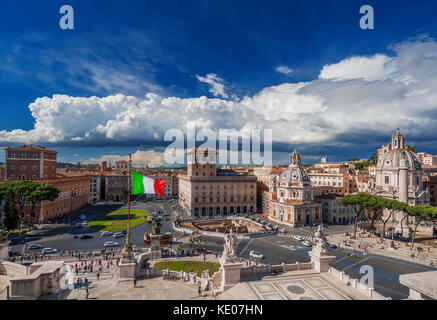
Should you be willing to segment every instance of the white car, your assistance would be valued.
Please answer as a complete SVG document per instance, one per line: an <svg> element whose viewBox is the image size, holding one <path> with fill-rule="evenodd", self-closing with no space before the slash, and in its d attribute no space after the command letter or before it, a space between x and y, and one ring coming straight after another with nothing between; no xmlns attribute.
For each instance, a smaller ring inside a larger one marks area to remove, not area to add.
<svg viewBox="0 0 437 320"><path fill-rule="evenodd" d="M49 225L45 225L40 229L42 230L46 230L51 229L51 226Z"/></svg>
<svg viewBox="0 0 437 320"><path fill-rule="evenodd" d="M255 251L250 251L249 256L257 259L263 259L264 257L262 253Z"/></svg>
<svg viewBox="0 0 437 320"><path fill-rule="evenodd" d="M303 241L304 240L303 236L295 235L294 234L293 238L298 241Z"/></svg>
<svg viewBox="0 0 437 320"><path fill-rule="evenodd" d="M32 250L41 249L42 247L42 245L38 244L31 244L28 246L28 250Z"/></svg>
<svg viewBox="0 0 437 320"><path fill-rule="evenodd" d="M124 237L124 234L120 232L118 232L114 234L113 237L115 238Z"/></svg>
<svg viewBox="0 0 437 320"><path fill-rule="evenodd" d="M110 242L105 242L104 246L105 248L108 247L117 247L119 246L118 242L108 241Z"/></svg>
<svg viewBox="0 0 437 320"><path fill-rule="evenodd" d="M103 237L106 236L110 236L114 233L107 231L105 231L101 233L102 238Z"/></svg>
<svg viewBox="0 0 437 320"><path fill-rule="evenodd" d="M88 226L88 222L87 221L83 221L82 224L84 226Z"/></svg>
<svg viewBox="0 0 437 320"><path fill-rule="evenodd" d="M312 247L313 246L310 242L305 240L305 241L300 242L307 247Z"/></svg>
<svg viewBox="0 0 437 320"><path fill-rule="evenodd" d="M42 254L58 254L58 250L57 249L49 248L45 248L42 250Z"/></svg>

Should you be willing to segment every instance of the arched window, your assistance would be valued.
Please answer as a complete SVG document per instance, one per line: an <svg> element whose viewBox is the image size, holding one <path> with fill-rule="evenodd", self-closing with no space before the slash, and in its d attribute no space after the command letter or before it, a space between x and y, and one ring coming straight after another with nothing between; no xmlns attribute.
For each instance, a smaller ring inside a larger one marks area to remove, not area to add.
<svg viewBox="0 0 437 320"><path fill-rule="evenodd" d="M385 176L385 184L389 184L390 182L390 177L389 176Z"/></svg>

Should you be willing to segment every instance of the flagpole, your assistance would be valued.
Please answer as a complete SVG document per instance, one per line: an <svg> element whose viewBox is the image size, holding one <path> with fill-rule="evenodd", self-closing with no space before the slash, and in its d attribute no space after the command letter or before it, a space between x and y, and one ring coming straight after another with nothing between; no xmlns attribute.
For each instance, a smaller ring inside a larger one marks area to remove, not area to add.
<svg viewBox="0 0 437 320"><path fill-rule="evenodd" d="M129 166L128 185L128 217L127 230L126 241L124 249L124 251L129 252L133 251L132 250L132 245L130 239L130 218L131 198L131 183L132 173L131 164L132 160L131 159L132 155L130 153L129 155Z"/></svg>

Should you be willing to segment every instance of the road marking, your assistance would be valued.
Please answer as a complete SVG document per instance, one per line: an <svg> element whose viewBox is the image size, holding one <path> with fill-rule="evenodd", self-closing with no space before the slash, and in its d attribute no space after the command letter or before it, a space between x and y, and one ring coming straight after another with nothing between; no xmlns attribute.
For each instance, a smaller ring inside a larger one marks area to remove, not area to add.
<svg viewBox="0 0 437 320"><path fill-rule="evenodd" d="M353 261L345 260L348 261L348 265L347 263L346 268L342 269L342 271L352 268L357 264L361 264L365 261L369 260L371 258L366 258L359 261L360 262L356 261L358 262Z"/></svg>
<svg viewBox="0 0 437 320"><path fill-rule="evenodd" d="M243 253L248 247L252 242L253 240L253 238L251 239L250 240L244 248L240 251L240 255L244 254Z"/></svg>

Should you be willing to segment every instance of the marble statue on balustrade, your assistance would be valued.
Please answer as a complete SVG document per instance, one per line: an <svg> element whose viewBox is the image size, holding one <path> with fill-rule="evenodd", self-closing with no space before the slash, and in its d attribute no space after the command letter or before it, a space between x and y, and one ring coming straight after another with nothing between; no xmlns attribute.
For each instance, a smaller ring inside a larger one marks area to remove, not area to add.
<svg viewBox="0 0 437 320"><path fill-rule="evenodd" d="M230 263L240 262L240 260L237 256L236 252L237 240L237 236L231 229L230 232L225 234L224 242L224 249L220 259L223 263L232 262Z"/></svg>
<svg viewBox="0 0 437 320"><path fill-rule="evenodd" d="M323 233L323 229L321 225L319 225L315 233L315 239L316 245L313 250L315 252L316 252L321 255L326 255L327 253L326 242L325 238L326 239Z"/></svg>

